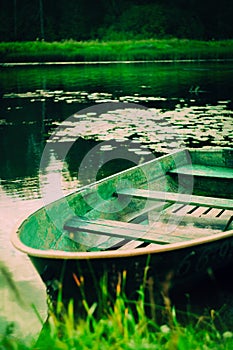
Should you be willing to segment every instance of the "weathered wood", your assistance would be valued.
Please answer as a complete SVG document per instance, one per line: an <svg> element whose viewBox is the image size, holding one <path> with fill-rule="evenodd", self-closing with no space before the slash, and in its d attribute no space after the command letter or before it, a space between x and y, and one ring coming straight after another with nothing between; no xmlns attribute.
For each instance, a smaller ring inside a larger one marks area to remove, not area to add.
<svg viewBox="0 0 233 350"><path fill-rule="evenodd" d="M169 192L156 191L152 191L140 189L135 189L129 188L131 189L124 189L117 191L117 194L123 195L127 195L145 199L154 200L156 201L161 200L176 203L174 202L206 207L210 207L224 209L233 209L233 200L229 199L200 196Z"/></svg>
<svg viewBox="0 0 233 350"><path fill-rule="evenodd" d="M158 213L168 207L172 207L174 204L163 202L151 202L149 205L135 212L125 215L124 221L136 224L148 224L148 215L150 212L156 210ZM117 246L122 247L118 249L123 249L128 246L128 250L129 249L134 249L134 245L137 246L141 245L143 243L140 241L129 241L128 243L124 243L122 238L113 237L109 239L106 235L104 240L100 244L96 245L93 238L93 244L87 247L88 251L92 251L92 249L107 250L112 249L110 248L116 249ZM87 213L86 219L87 218L90 220L95 220L96 218L95 214L96 208ZM79 235L79 242L81 241L84 246L85 244L85 238L81 239ZM96 209L101 213L101 206ZM129 248L131 246L132 244L132 248Z"/></svg>
<svg viewBox="0 0 233 350"><path fill-rule="evenodd" d="M197 164L211 166L218 166L222 167L233 168L233 149L231 148L215 148L215 147L211 149L193 149L190 151L192 162L193 164Z"/></svg>
<svg viewBox="0 0 233 350"><path fill-rule="evenodd" d="M228 220L225 226L223 231L226 231L232 228L233 224L233 215L231 215Z"/></svg>
<svg viewBox="0 0 233 350"><path fill-rule="evenodd" d="M193 227L182 226L178 226L161 222L155 222L150 225L135 224L110 220L87 220L75 216L68 220L64 225L64 229L71 232L73 238L75 239L74 232L85 232L109 236L110 237L118 237L124 239L128 239L151 243L162 244L181 242L186 240L203 237L212 234L220 232L219 230L204 229L195 227L195 231L193 231Z"/></svg>
<svg viewBox="0 0 233 350"><path fill-rule="evenodd" d="M214 166L210 166L195 164L189 164L173 169L170 170L169 173L173 173L181 175L201 176L206 177L211 177L227 179L233 179L233 168L220 167Z"/></svg>
<svg viewBox="0 0 233 350"><path fill-rule="evenodd" d="M199 227L214 229L218 229L223 231L230 217L233 216L233 211L229 210L225 211L225 215L220 215L223 211L222 209L218 209L192 206L188 205L174 204L168 208L161 213L149 213L149 222L158 220L165 223L168 222L176 222L183 226L191 224L194 226Z"/></svg>
<svg viewBox="0 0 233 350"><path fill-rule="evenodd" d="M226 218L228 219L229 217L233 216L233 210L223 210L219 216L221 219Z"/></svg>
<svg viewBox="0 0 233 350"><path fill-rule="evenodd" d="M184 216L174 214L167 217L169 218L167 219L171 220L173 219L178 221L180 225L185 225L192 224L193 226L214 229L218 229L223 231L229 219L229 217L224 219L216 218L217 217L214 218L206 216L193 217L192 214L188 214ZM165 217L164 220L166 220Z"/></svg>
<svg viewBox="0 0 233 350"><path fill-rule="evenodd" d="M206 212L202 214L202 216L214 219L219 219L219 215L221 214L222 210L223 209L213 208L209 208L211 209Z"/></svg>
<svg viewBox="0 0 233 350"><path fill-rule="evenodd" d="M193 209L190 210L189 213L194 218L196 217L197 218L201 217L208 209L209 208L205 207L194 206Z"/></svg>
<svg viewBox="0 0 233 350"><path fill-rule="evenodd" d="M65 223L64 228L65 230L69 231L73 234L78 231L82 231L90 233L97 233L101 235L106 235L110 237L118 237L123 239L127 239L138 240L144 242L165 244L167 243L176 242L177 240L173 238L171 240L167 237L160 234L154 234L152 235L147 232L148 227L143 225L120 222L112 220L98 220L94 221L90 220L84 220L77 217L73 217ZM180 237L180 241L184 240Z"/></svg>
<svg viewBox="0 0 233 350"><path fill-rule="evenodd" d="M118 250L125 250L134 249L140 246L142 243L141 241L133 240L132 240L127 243L119 247ZM156 246L161 246L161 244L156 244Z"/></svg>
<svg viewBox="0 0 233 350"><path fill-rule="evenodd" d="M171 212L179 215L185 215L195 208L195 206L183 204L176 204L177 208ZM173 206L175 205L174 203Z"/></svg>

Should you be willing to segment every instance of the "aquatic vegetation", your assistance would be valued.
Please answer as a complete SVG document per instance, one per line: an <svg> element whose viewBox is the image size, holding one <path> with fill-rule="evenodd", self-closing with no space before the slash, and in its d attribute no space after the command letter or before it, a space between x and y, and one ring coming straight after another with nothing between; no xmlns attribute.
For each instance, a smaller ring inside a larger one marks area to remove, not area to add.
<svg viewBox="0 0 233 350"><path fill-rule="evenodd" d="M62 126L57 133L54 142L71 142L76 140L78 135L82 135L85 140L93 139L97 141L126 140L141 143L136 147L129 150L137 154L146 155L146 152L154 152L167 153L182 146L197 147L201 145L213 146L222 146L229 147L233 140L231 131L233 127L232 111L230 108L230 101L217 101L216 105L197 106L194 99L187 101L177 98L170 99L174 104L174 110L168 110L164 107L170 100L157 96L155 97L147 94L139 95L114 96L111 93L103 92L69 91L62 91L37 90L32 92L20 93L10 93L3 95L4 99L14 99L18 98L23 99L28 103L32 103L43 100L69 104L76 103L106 103L111 102L120 103L126 103L123 111L122 108L111 110L101 114L97 118L96 113L75 113L70 120L62 123ZM136 103L140 104L155 103L159 103L162 108L149 108L146 110L133 108L128 107L127 103ZM1 123L7 123L3 119Z"/></svg>

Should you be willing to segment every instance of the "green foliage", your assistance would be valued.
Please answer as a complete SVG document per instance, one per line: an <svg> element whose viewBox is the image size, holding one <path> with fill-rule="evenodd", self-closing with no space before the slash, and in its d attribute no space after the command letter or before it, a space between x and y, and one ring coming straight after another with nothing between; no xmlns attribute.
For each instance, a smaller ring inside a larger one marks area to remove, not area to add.
<svg viewBox="0 0 233 350"><path fill-rule="evenodd" d="M121 16L119 21L118 30L121 28L124 32L128 32L135 36L141 36L141 38L145 37L154 38L152 37L159 38L163 37L166 33L166 17L164 9L160 5L156 4L150 5L134 5L127 9Z"/></svg>
<svg viewBox="0 0 233 350"><path fill-rule="evenodd" d="M143 40L111 41L106 42L94 41L81 42L70 40L62 42L47 42L43 41L25 42L20 42L0 43L0 62L44 62L81 61L79 62L89 61L142 60L172 60L189 59L193 60L204 59L228 59L233 57L233 40L217 41L211 41L207 42L194 40L178 39L163 39L157 40L153 39Z"/></svg>
<svg viewBox="0 0 233 350"><path fill-rule="evenodd" d="M99 31L99 34L102 39L109 40L119 40L137 38L137 39L150 38L162 38L173 37L195 39L201 39L204 35L204 29L199 17L197 16L191 11L185 8L172 4L169 6L159 3L152 3L154 4L134 5L127 8L120 16L116 22L114 22L103 31Z"/></svg>
<svg viewBox="0 0 233 350"><path fill-rule="evenodd" d="M201 349L206 350L218 347L218 349L229 349L233 344L233 334L230 332L220 333L215 325L215 321L218 317L218 314L212 310L209 316L205 317L199 317L189 314L190 324L185 327L178 322L175 310L171 305L169 298L164 298L164 305L161 309L167 322L161 325L154 320L148 317L146 310L145 288L147 283L147 270L144 275L144 281L138 292L138 299L130 301L126 297L124 292L127 275L126 270L119 277L116 289L116 297L112 306L105 307L105 311L98 320L95 315L97 304L89 306L83 293L83 305L86 311L86 319L76 319L73 300L70 300L66 309L59 300L60 307L55 309L50 308L48 321L35 346L36 349L43 349L49 346L52 349L111 349L156 349L154 350L167 349L190 350ZM101 299L108 303L107 298L106 279L100 283L100 291L103 295ZM82 289L85 286L77 280L78 287Z"/></svg>
<svg viewBox="0 0 233 350"><path fill-rule="evenodd" d="M114 303L105 308L106 310L98 320L95 315L97 304L89 305L84 297L83 301L83 305L86 312L86 317L81 319L76 317L76 315L73 299L69 301L66 307L63 305L60 294L58 300L58 305L49 307L49 316L37 341L29 346L24 344L24 341L14 337L14 329L13 325L9 325L4 333L0 338L0 349L19 350L61 349L68 350L72 349L117 350L145 349L156 350L164 349L169 350L209 350L213 349L226 350L232 349L233 343L233 333L229 331L220 332L216 326L219 317L217 312L211 310L209 315L201 317L189 314L190 323L185 326L179 322L176 315L176 310L172 307L168 298L164 299L164 306L162 309L168 321L166 323L160 324L148 317L146 313L145 291L146 279L146 272L144 282L139 291L137 300L131 301L126 298L124 291L127 276L125 270L119 278L116 288L116 295ZM100 288L103 294L102 300L106 300L106 281L102 281ZM84 285L77 280L77 286L81 289Z"/></svg>

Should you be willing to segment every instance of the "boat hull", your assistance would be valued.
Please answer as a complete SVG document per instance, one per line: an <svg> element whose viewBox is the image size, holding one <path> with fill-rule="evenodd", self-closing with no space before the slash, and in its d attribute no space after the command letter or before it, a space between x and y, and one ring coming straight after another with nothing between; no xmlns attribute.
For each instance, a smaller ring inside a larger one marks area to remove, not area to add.
<svg viewBox="0 0 233 350"><path fill-rule="evenodd" d="M117 258L99 259L70 259L66 260L60 259L41 258L30 255L30 258L45 284L50 298L55 304L62 287L62 297L65 304L71 299L73 299L80 315L85 314L82 301L84 296L90 307L94 302L98 304L98 311L101 313L109 302L116 297L117 285L122 284L122 291L127 298L131 300L137 300L139 288L144 287L145 293L149 301L154 300L156 304L164 303L160 296L172 290L179 290L184 293L188 291L192 286L206 278L211 271L212 276L219 271L228 266L233 262L233 237L227 237L227 238L207 243L181 249L174 250L153 254L146 254L142 255ZM107 304L101 303L104 297L103 292L107 287Z"/></svg>

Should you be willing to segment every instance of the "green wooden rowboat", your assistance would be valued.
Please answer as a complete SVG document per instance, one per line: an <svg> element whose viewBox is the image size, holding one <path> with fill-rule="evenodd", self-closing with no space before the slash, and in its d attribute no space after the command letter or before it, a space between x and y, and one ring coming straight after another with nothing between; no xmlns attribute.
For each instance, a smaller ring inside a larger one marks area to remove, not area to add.
<svg viewBox="0 0 233 350"><path fill-rule="evenodd" d="M108 280L109 293L114 291L120 275L126 270L127 276L126 291L131 297L142 283L147 266L147 279L157 284L169 277L174 285L185 284L203 276L209 268L216 269L222 268L233 261L233 149L225 148L210 149L182 150L161 157L118 173L81 189L38 210L24 221L13 236L12 241L14 246L28 255L48 288L49 295L55 296L59 285L58 281L63 281L63 298L68 299L75 296L79 301L84 297L79 286L83 284L84 291L91 302L96 300L99 284L104 278Z"/></svg>

